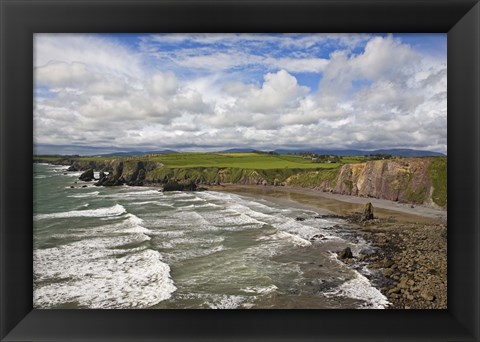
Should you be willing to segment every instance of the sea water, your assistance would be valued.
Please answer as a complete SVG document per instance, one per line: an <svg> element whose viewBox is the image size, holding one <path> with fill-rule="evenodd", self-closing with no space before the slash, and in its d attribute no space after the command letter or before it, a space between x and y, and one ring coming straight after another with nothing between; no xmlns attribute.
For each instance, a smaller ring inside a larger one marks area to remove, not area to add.
<svg viewBox="0 0 480 342"><path fill-rule="evenodd" d="M34 163L34 213L33 217L34 237L33 265L34 269L33 304L35 308L103 308L107 309L140 308L164 309L185 308L213 309L258 308L272 309L277 308L384 308L389 302L367 279L368 269L353 269L337 259L335 252L349 245L355 253L372 247L351 233L347 223L340 219L318 218L320 211L286 203L270 198L211 191L193 192L161 192L155 187L95 187L92 182L78 181L79 172L66 172L66 167Z"/></svg>

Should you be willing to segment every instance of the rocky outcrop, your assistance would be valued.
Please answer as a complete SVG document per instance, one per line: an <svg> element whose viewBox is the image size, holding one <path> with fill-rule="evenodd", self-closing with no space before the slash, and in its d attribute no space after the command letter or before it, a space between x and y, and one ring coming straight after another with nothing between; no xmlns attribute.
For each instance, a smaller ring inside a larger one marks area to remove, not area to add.
<svg viewBox="0 0 480 342"><path fill-rule="evenodd" d="M373 208L373 206L370 202L366 204L361 218L361 221L365 221L372 220L374 219Z"/></svg>
<svg viewBox="0 0 480 342"><path fill-rule="evenodd" d="M340 251L338 255L340 259L349 259L353 258L353 254L350 247L346 247L346 248L341 251Z"/></svg>
<svg viewBox="0 0 480 342"><path fill-rule="evenodd" d="M336 183L332 190L336 193L366 197L380 198L395 201L413 203L422 203L426 201L432 183L428 176L428 172L429 160L420 158L410 158L406 159L369 161L371 162L357 164L346 164L341 167Z"/></svg>
<svg viewBox="0 0 480 342"><path fill-rule="evenodd" d="M86 181L92 181L94 178L94 170L92 169L90 169L84 172L80 175L79 180Z"/></svg>
<svg viewBox="0 0 480 342"><path fill-rule="evenodd" d="M286 185L314 188L321 191L355 196L385 199L402 203L421 204L446 209L446 180L440 180L435 186L435 181L432 177L431 164L437 159L431 158L398 158L400 159L380 160L354 164L344 164L336 171L310 171L290 177L286 180ZM435 194L436 186L444 187L443 192L438 195ZM446 179L446 158L441 172Z"/></svg>
<svg viewBox="0 0 480 342"><path fill-rule="evenodd" d="M137 173L136 179L128 181L127 184L131 186L143 186L146 175L146 173L145 169L141 168L143 169L139 169Z"/></svg>
<svg viewBox="0 0 480 342"><path fill-rule="evenodd" d="M163 192L176 191L193 191L197 190L197 186L194 182L184 183L180 183L175 181L171 181L164 185L162 190Z"/></svg>

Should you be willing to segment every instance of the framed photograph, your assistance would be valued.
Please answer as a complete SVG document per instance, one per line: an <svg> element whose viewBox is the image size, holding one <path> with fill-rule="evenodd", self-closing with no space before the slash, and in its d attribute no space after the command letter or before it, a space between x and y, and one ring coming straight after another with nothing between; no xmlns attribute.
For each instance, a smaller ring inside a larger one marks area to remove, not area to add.
<svg viewBox="0 0 480 342"><path fill-rule="evenodd" d="M1 254L0 339L6 341L31 340L366 340L479 340L479 289L478 277L479 181L480 6L477 1L407 3L400 1L361 2L295 1L222 2L212 1L38 1L25 2L5 1L1 4Z"/></svg>

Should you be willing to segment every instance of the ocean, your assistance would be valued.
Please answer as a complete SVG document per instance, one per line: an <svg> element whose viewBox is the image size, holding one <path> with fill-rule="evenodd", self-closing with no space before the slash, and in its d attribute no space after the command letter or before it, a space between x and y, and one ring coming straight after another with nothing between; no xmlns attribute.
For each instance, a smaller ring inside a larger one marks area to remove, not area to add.
<svg viewBox="0 0 480 342"><path fill-rule="evenodd" d="M161 192L155 187L95 187L92 182L78 181L79 172L66 172L67 167L34 163L33 215L34 241L33 261L34 271L33 307L37 308L84 309L249 309L327 309L350 308L354 309L385 308L388 300L369 282L370 270L359 262L353 269L337 259L335 252L349 245L355 255L362 251L370 251L374 248L353 233L348 223L338 218L321 218L322 210L263 196L210 191L188 192Z"/></svg>

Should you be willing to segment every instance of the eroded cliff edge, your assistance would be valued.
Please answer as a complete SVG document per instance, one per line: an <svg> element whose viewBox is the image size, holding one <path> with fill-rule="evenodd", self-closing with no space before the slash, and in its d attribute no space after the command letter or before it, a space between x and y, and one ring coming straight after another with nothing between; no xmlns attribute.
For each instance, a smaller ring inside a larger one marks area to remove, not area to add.
<svg viewBox="0 0 480 342"><path fill-rule="evenodd" d="M447 209L447 157L402 158L371 161L353 164L345 164L337 168L299 169L254 169L207 167L169 168L157 161L150 161L140 157L111 159L86 159L81 158L62 158L54 160L37 158L34 162L43 162L70 166L69 171L83 171L92 170L100 173L100 178L95 180L97 185L112 186L125 184L138 186L147 185L159 186L174 182L203 185L231 183L232 184L289 186L310 188L326 192L391 200L405 203L420 204L436 208Z"/></svg>

